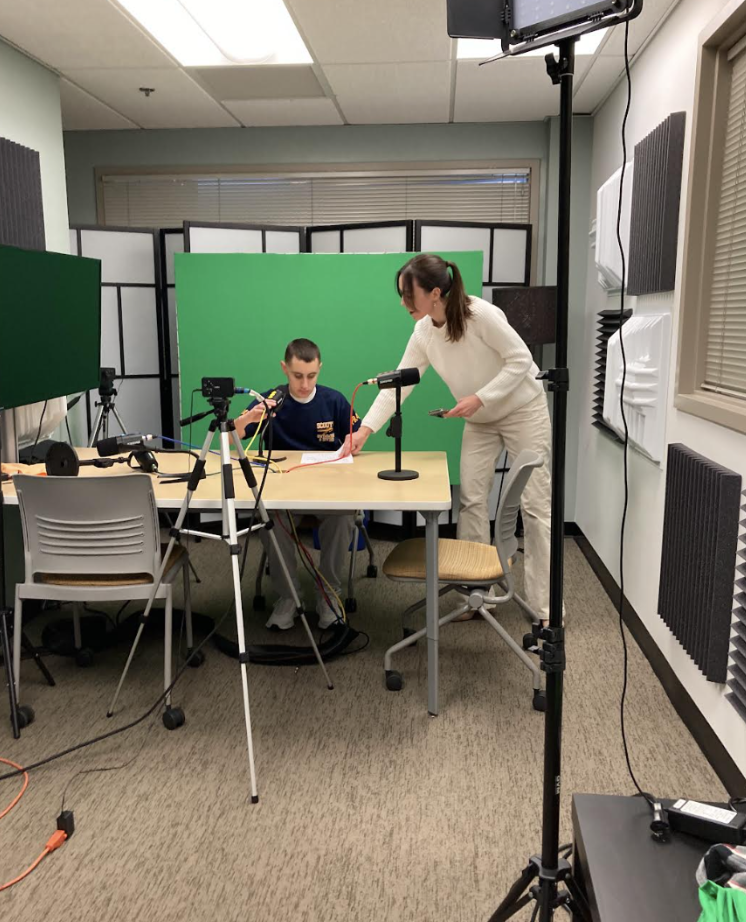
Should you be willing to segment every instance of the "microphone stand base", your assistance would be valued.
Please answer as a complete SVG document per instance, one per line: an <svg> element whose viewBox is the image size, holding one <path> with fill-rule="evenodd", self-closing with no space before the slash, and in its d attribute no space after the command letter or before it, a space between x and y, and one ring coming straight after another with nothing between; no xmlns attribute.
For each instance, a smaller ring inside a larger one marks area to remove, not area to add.
<svg viewBox="0 0 746 922"><path fill-rule="evenodd" d="M384 480L401 481L418 479L419 475L417 471L403 469L405 470L386 470L378 472L378 477Z"/></svg>

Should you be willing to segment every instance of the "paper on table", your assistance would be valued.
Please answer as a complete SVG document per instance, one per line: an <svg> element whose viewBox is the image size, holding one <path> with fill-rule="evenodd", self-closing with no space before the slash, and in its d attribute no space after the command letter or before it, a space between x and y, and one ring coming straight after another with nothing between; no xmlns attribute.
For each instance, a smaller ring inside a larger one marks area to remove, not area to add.
<svg viewBox="0 0 746 922"><path fill-rule="evenodd" d="M352 454L342 458L343 447L333 453L327 452L303 452L300 463L301 465L314 464L322 462L331 463L352 463L353 459Z"/></svg>

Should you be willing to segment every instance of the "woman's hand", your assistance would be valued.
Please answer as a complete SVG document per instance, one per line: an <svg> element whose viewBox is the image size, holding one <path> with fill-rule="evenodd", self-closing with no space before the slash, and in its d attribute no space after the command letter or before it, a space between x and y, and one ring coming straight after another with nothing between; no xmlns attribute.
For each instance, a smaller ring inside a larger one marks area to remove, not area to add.
<svg viewBox="0 0 746 922"><path fill-rule="evenodd" d="M366 426L361 426L357 431L352 433L352 442L349 434L346 436L343 448L342 457L352 454L354 456L360 452L368 438L372 433L372 429Z"/></svg>
<svg viewBox="0 0 746 922"><path fill-rule="evenodd" d="M452 418L456 417L469 418L484 405L481 400L477 395L470 395L459 400L454 408L448 411L445 415L446 418Z"/></svg>

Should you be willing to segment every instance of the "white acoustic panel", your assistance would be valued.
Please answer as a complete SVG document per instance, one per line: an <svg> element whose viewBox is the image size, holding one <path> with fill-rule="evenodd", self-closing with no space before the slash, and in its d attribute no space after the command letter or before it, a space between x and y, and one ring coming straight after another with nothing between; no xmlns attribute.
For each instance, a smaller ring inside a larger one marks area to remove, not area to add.
<svg viewBox="0 0 746 922"><path fill-rule="evenodd" d="M483 281L489 282L490 228L482 228L447 226L432 226L424 225L421 229L421 251L426 252L467 251L483 251Z"/></svg>
<svg viewBox="0 0 746 922"><path fill-rule="evenodd" d="M71 255L80 255L78 252L77 235L77 231L71 229L69 232L69 251Z"/></svg>
<svg viewBox="0 0 746 922"><path fill-rule="evenodd" d="M621 178L621 167L597 190L597 209L595 227L595 261L598 272L598 282L605 290L617 290L621 288L622 280L622 260L617 235L617 222L619 218L619 233L624 248L625 258L629 263L629 244L631 207L633 180L633 161L626 163L621 216L619 216L619 198Z"/></svg>
<svg viewBox="0 0 746 922"><path fill-rule="evenodd" d="M300 253L300 233L295 231L275 231L267 230L265 236L266 253L280 253L295 254Z"/></svg>
<svg viewBox="0 0 746 922"><path fill-rule="evenodd" d="M528 231L519 229L495 228L493 238L493 248L492 281L504 284L524 285L526 281L526 272L528 237Z"/></svg>
<svg viewBox="0 0 746 922"><path fill-rule="evenodd" d="M166 281L169 286L175 284L174 260L174 254L184 252L184 233L166 233L164 237L165 260L166 272Z"/></svg>
<svg viewBox="0 0 746 922"><path fill-rule="evenodd" d="M370 253L403 252L407 251L407 231L405 226L397 227L362 228L344 229L343 234L344 253Z"/></svg>
<svg viewBox="0 0 746 922"><path fill-rule="evenodd" d="M670 313L631 316L622 329L627 368L624 392L625 416L631 444L643 454L657 462L662 460L665 447L666 408L670 353ZM610 338L608 342L603 415L607 424L623 438L624 428L620 404L623 370L620 335L618 330Z"/></svg>
<svg viewBox="0 0 746 922"><path fill-rule="evenodd" d="M101 354L100 359L102 367L115 367L117 375L121 374L121 362L120 337L117 290L110 287L102 288L101 297Z"/></svg>
<svg viewBox="0 0 746 922"><path fill-rule="evenodd" d="M189 230L190 252L195 253L262 253L262 234L261 230L241 229L235 229L223 227L206 227L192 226Z"/></svg>
<svg viewBox="0 0 746 922"><path fill-rule="evenodd" d="M102 283L134 284L155 284L155 274L154 236L150 233L83 230L81 234L82 248L81 255L102 260Z"/></svg>
<svg viewBox="0 0 746 922"><path fill-rule="evenodd" d="M313 253L341 253L341 233L338 229L333 231L313 231L310 236L310 248Z"/></svg>
<svg viewBox="0 0 746 922"><path fill-rule="evenodd" d="M147 288L121 288L122 320L126 368L126 375L159 375L159 355L156 304L155 290Z"/></svg>

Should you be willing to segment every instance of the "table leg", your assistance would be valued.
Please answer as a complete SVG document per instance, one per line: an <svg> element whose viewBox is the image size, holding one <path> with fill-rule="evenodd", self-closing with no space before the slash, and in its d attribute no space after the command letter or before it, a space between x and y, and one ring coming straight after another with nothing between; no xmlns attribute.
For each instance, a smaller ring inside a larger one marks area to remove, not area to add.
<svg viewBox="0 0 746 922"><path fill-rule="evenodd" d="M425 512L426 530L426 626L428 665L428 711L431 716L437 716L439 711L438 702L439 671L438 658L439 626L438 563L438 512Z"/></svg>

